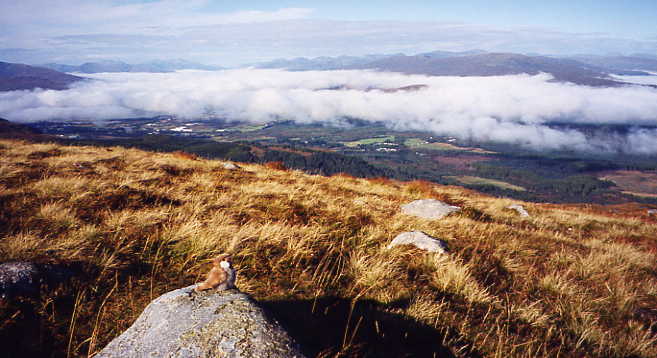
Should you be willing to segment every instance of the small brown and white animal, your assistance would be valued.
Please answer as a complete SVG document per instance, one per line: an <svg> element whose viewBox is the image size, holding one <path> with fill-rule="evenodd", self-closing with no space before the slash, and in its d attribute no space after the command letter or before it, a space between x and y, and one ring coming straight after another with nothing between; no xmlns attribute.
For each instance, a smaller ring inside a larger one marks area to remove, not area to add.
<svg viewBox="0 0 657 358"><path fill-rule="evenodd" d="M194 289L195 292L198 292L212 289L219 290L219 291L228 289L235 288L236 271L232 267L232 256L228 254L222 254L213 259L213 267L208 273L205 281L197 285Z"/></svg>

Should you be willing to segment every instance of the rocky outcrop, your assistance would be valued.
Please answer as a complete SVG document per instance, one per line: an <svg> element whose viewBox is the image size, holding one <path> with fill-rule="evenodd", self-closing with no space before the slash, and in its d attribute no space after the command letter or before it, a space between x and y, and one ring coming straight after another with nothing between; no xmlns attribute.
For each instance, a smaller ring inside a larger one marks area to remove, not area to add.
<svg viewBox="0 0 657 358"><path fill-rule="evenodd" d="M247 295L236 290L217 291L213 290L199 293L192 293L194 286L189 286L162 295L149 304L141 315L131 327L107 345L96 357L100 358L121 357L230 357L235 358L244 357L299 358L304 357L285 330L274 320L268 317L264 311Z"/></svg>
<svg viewBox="0 0 657 358"><path fill-rule="evenodd" d="M507 207L507 209L515 210L521 217L528 217L530 216L528 212L526 211L522 205L515 204Z"/></svg>
<svg viewBox="0 0 657 358"><path fill-rule="evenodd" d="M427 219L434 220L440 219L448 215L453 212L460 211L459 207L449 205L438 200L432 199L423 199L414 201L401 207L402 213Z"/></svg>
<svg viewBox="0 0 657 358"><path fill-rule="evenodd" d="M400 245L413 245L420 249L441 254L446 254L448 250L447 242L432 237L420 231L413 231L411 232L404 232L395 237L391 243L387 247L388 249Z"/></svg>

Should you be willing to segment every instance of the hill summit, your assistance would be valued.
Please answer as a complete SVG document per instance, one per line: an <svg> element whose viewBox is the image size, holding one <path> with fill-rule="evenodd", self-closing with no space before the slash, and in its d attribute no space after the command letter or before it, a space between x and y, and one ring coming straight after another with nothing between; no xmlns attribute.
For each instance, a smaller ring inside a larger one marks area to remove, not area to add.
<svg viewBox="0 0 657 358"><path fill-rule="evenodd" d="M75 82L83 80L83 78L71 75L46 68L13 63L0 62L0 91L29 90L37 88L59 90L66 89Z"/></svg>
<svg viewBox="0 0 657 358"><path fill-rule="evenodd" d="M228 251L240 275L236 285L270 310L301 346L307 356L392 357L535 357L560 356L615 357L653 357L657 355L657 279L656 256L657 220L637 204L612 207L536 204L490 197L469 190L420 181L402 182L385 179L359 179L344 175L325 177L286 169L279 163L261 165L205 160L183 152L165 154L118 147L67 146L0 139L0 262L29 262L45 267L59 267L70 273L61 284L42 284L40 294L6 300L0 304L0 338L8 355L35 356L88 356L97 352L134 322L147 304L160 294L201 281L210 257ZM416 230L443 241L450 248L446 254L430 253L409 245L387 247L398 234ZM435 220L404 214L400 207L420 199L435 199L461 209ZM507 208L513 204L523 205L529 217Z"/></svg>

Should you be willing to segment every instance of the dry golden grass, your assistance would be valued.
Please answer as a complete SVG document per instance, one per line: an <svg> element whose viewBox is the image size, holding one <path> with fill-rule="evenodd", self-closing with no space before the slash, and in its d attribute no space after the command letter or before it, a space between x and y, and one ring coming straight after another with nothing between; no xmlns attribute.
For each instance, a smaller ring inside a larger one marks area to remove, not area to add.
<svg viewBox="0 0 657 358"><path fill-rule="evenodd" d="M232 252L240 274L238 286L268 307L301 343L311 357L433 357L657 357L657 224L654 219L606 215L577 207L522 203L532 216L526 219L505 208L517 201L487 197L469 190L418 181L407 183L384 179L361 179L343 175L327 177L309 175L273 164L264 165L240 164L240 170L226 170L219 161L201 160L185 153L160 154L122 148L69 147L7 140L0 141L0 261L25 260L68 267L77 274L63 285L44 287L40 296L0 305L0 340L14 343L8 354L63 356L90 356L129 326L152 299L167 291L199 282L208 265L206 260L221 252ZM450 256L438 258L411 247L385 248L398 233L417 229L449 241ZM464 209L439 221L429 221L400 214L400 205L422 198L437 198Z"/></svg>
<svg viewBox="0 0 657 358"><path fill-rule="evenodd" d="M278 170L285 170L287 169L283 163L284 162L279 161L275 161L273 162L268 162L264 164L264 167L271 169Z"/></svg>

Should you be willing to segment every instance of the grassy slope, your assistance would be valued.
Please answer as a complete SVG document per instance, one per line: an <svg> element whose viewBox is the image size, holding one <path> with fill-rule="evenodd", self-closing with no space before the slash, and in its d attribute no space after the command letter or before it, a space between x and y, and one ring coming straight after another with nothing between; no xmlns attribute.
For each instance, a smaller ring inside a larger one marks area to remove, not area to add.
<svg viewBox="0 0 657 358"><path fill-rule="evenodd" d="M464 189L419 182L403 183L380 179L357 179L345 176L324 177L245 163L239 171L224 170L221 161L196 160L189 155L153 153L123 148L70 147L1 140L0 149L0 261L29 260L69 265L79 274L64 287L46 288L40 298L0 304L0 342L16 342L7 349L42 356L85 356L94 353L131 324L150 300L169 290L198 282L207 269L207 259L226 250L235 254L239 287L269 307L303 345L309 356L429 357L433 356L506 357L582 356L657 357L657 273L656 269L657 221L648 217L625 217L620 207L613 215L596 206L576 207L523 203L533 217L524 220L506 208L512 201L487 197ZM447 240L452 252L449 258L436 258L414 248L384 249L395 234L417 229ZM434 222L402 215L398 208L411 200L433 197L465 208L459 213Z"/></svg>
<svg viewBox="0 0 657 358"><path fill-rule="evenodd" d="M522 187L511 184L503 181L485 178L472 176L446 176L445 178L454 180L460 183L468 185L486 185L495 186L504 189L512 190L517 191L526 191L526 189Z"/></svg>

